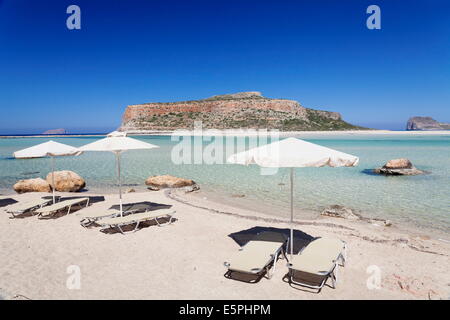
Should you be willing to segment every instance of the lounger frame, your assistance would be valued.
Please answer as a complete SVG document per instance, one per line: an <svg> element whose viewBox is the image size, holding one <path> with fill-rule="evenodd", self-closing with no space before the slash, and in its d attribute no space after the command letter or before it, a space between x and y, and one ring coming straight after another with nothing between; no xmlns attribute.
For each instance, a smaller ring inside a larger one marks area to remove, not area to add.
<svg viewBox="0 0 450 320"><path fill-rule="evenodd" d="M88 207L89 205L90 199L88 196L87 198L75 203L69 205L65 207L51 211L45 213L47 214L39 213L38 214L38 219L47 219L51 218L54 215L59 212L65 211L65 208L67 207L67 210L66 215L70 214L72 207L77 206L81 208L83 202L87 202L86 203L84 207Z"/></svg>
<svg viewBox="0 0 450 320"><path fill-rule="evenodd" d="M116 212L102 215L100 216L92 217L86 216L88 217L83 217L81 221L80 220L80 225L85 228L87 228L98 221L98 220L109 217L116 217L120 215L120 211L118 209ZM126 210L128 211L123 211L123 214L133 214L137 212L139 210Z"/></svg>
<svg viewBox="0 0 450 320"><path fill-rule="evenodd" d="M333 266L327 271L315 273L311 273L314 275L323 277L323 279L319 285L315 286L304 282L296 281L294 275L295 272L302 272L307 274L309 273L303 271L294 269L291 263L288 262L287 265L289 269L288 275L289 279L289 283L292 284L317 290L317 293L319 293L330 277L332 282L331 286L334 290L338 281L338 267L340 266L344 267L347 257L347 244L343 241L343 250L333 262Z"/></svg>
<svg viewBox="0 0 450 320"><path fill-rule="evenodd" d="M121 234L125 235L126 234L133 233L137 231L139 226L141 222L150 221L154 220L160 228L161 227L171 224L173 222L173 218L176 212L175 210L160 216L133 220L128 221L123 223L109 224L110 223L105 224L101 224L101 219L97 220L96 222L100 224L103 228L102 227L101 231L112 228L118 228ZM121 228L128 225L135 224L133 223L137 224L133 230L127 231L125 231ZM165 223L161 223L157 220L160 219L164 217L169 217L169 221ZM132 216L132 214L128 215L126 216ZM150 211L145 211L148 212L152 212Z"/></svg>
<svg viewBox="0 0 450 320"><path fill-rule="evenodd" d="M240 270L235 270L231 267L231 263L227 262L224 262L224 266L228 269L224 276L229 279L233 279L231 276L233 272L242 273L251 275L258 276L255 280L251 281L245 281L249 283L254 283L258 282L261 277L264 277L270 280L275 272L276 268L276 263L280 257L284 257L287 261L284 247L286 243L285 241L275 253L270 255L272 257L269 261L264 267L260 268L255 268L250 271L252 272L247 272ZM240 246L239 251L244 251L245 245L241 247ZM289 242L288 238L286 241ZM259 240L254 240L257 241Z"/></svg>
<svg viewBox="0 0 450 320"><path fill-rule="evenodd" d="M38 205L31 207L30 207L25 210L21 210L9 211L7 208L6 211L12 215L12 218L16 218L18 216L26 213L30 213L33 215L35 215L35 210L42 208L49 204L50 202L54 202L53 201L52 199L45 200L47 199L43 199L42 203Z"/></svg>

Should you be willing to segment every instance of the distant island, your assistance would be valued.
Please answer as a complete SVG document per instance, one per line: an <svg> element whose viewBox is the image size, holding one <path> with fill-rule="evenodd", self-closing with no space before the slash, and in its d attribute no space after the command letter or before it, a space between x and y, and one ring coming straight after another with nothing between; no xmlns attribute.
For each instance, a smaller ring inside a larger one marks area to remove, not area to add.
<svg viewBox="0 0 450 320"><path fill-rule="evenodd" d="M204 99L188 101L157 103L147 103L128 106L122 118L121 131L193 129L194 121L202 121L204 128L227 129L252 128L260 128L277 129L283 131L319 131L342 130L362 130L366 128L353 125L344 121L339 113L312 109L304 107L296 101L283 99L274 99L265 97L259 92L243 92L239 93L219 95Z"/></svg>
<svg viewBox="0 0 450 320"><path fill-rule="evenodd" d="M450 130L450 123L441 123L437 121L430 117L411 117L408 121L406 126L406 130L410 131L415 130Z"/></svg>
<svg viewBox="0 0 450 320"><path fill-rule="evenodd" d="M64 128L61 128L57 129L51 129L46 131L41 134L45 135L53 135L68 134L67 130L63 129Z"/></svg>

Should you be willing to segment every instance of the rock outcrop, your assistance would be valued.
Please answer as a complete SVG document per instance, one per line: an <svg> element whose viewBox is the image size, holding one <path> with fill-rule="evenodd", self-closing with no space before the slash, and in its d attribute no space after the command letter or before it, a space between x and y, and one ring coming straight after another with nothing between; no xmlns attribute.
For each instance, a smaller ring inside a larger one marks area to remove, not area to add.
<svg viewBox="0 0 450 320"><path fill-rule="evenodd" d="M190 192L194 191L199 190L199 187L193 180L181 178L169 175L161 175L159 176L152 176L146 179L145 184L150 187L148 189L156 191L165 188L184 188L185 192Z"/></svg>
<svg viewBox="0 0 450 320"><path fill-rule="evenodd" d="M83 189L86 185L85 180L76 173L68 170L62 171L55 171L54 174L55 190L62 192L77 192ZM47 175L46 180L50 185L53 189L52 176L51 172Z"/></svg>
<svg viewBox="0 0 450 320"><path fill-rule="evenodd" d="M42 133L42 134L47 135L63 134L67 134L68 132L64 129L62 128L58 128L60 129L54 129L48 130Z"/></svg>
<svg viewBox="0 0 450 320"><path fill-rule="evenodd" d="M405 158L389 160L383 167L374 169L374 172L378 174L391 175L413 175L424 174L425 172L414 167L410 160Z"/></svg>
<svg viewBox="0 0 450 320"><path fill-rule="evenodd" d="M51 192L51 187L49 183L43 179L41 178L35 178L33 179L19 180L13 187L13 188L17 193L22 194L20 193L35 192Z"/></svg>
<svg viewBox="0 0 450 320"><path fill-rule="evenodd" d="M371 224L375 226L383 226L388 227L393 225L390 220L383 219L377 218L370 218L364 217L353 209L340 205L331 205L323 210L321 213L322 216L332 217L335 218L339 218L356 221L363 221Z"/></svg>
<svg viewBox="0 0 450 320"><path fill-rule="evenodd" d="M360 220L361 216L353 211L354 210L341 205L332 205L324 209L321 213L321 215L325 216L341 218L352 220Z"/></svg>
<svg viewBox="0 0 450 320"><path fill-rule="evenodd" d="M311 109L301 106L297 101L281 99L273 99L264 97L258 92L243 92L241 93L214 96L206 99L180 102L158 103L150 103L127 106L122 119L122 124L119 130L132 132L137 131L192 129L195 121L202 121L203 128L226 129L253 128L261 128L278 129L283 131L296 130L324 130L363 129L343 121L339 113Z"/></svg>
<svg viewBox="0 0 450 320"><path fill-rule="evenodd" d="M450 123L441 123L437 121L430 117L411 117L408 121L406 126L406 130L450 130Z"/></svg>

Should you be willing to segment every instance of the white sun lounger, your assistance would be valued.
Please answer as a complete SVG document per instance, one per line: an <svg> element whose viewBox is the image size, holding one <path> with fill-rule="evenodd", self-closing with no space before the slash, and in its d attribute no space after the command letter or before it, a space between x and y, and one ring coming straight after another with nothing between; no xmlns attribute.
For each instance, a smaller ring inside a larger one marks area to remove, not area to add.
<svg viewBox="0 0 450 320"><path fill-rule="evenodd" d="M346 258L346 244L341 240L329 238L320 238L313 241L306 247L288 263L289 273L289 283L306 287L320 291L325 284L328 278L331 277L332 283L332 287L335 288L337 280L337 276L338 262L340 261L342 266L344 266Z"/></svg>
<svg viewBox="0 0 450 320"><path fill-rule="evenodd" d="M101 218L95 222L104 228L101 230L117 227L123 235L125 234L137 231L140 223L145 221L154 220L158 226L164 226L172 223L174 214L177 212L170 209L160 209L158 210L148 211L140 213L135 213L129 214L125 216L119 216L107 218ZM121 227L132 224L136 224L135 228L131 231L124 231ZM164 223L160 223L159 219L168 217L169 221Z"/></svg>
<svg viewBox="0 0 450 320"><path fill-rule="evenodd" d="M23 214L29 212L33 214L37 213L36 212L35 210L43 207L47 205L53 201L51 198L47 199L39 198L41 199L32 200L23 202L19 202L11 205L6 208L6 211L9 213L14 217L18 215Z"/></svg>
<svg viewBox="0 0 450 320"><path fill-rule="evenodd" d="M81 226L86 227L94 223L98 220L104 218L110 217L114 217L120 215L120 210L116 209L111 209L111 208L104 211L102 210L85 214L80 222ZM124 213L130 213L130 211L124 211Z"/></svg>
<svg viewBox="0 0 450 320"><path fill-rule="evenodd" d="M239 249L239 250L229 261L224 263L228 270L225 276L230 279L233 272L243 273L251 275L260 276L266 275L269 280L275 271L275 265L281 252L282 254L285 242L264 241L252 240Z"/></svg>
<svg viewBox="0 0 450 320"><path fill-rule="evenodd" d="M62 211L67 209L67 213L68 215L71 211L72 207L81 207L84 202L86 207L89 205L89 198L88 197L84 198L78 198L66 200L53 204L49 206L38 209L35 211L38 215L39 218L47 218L58 212Z"/></svg>

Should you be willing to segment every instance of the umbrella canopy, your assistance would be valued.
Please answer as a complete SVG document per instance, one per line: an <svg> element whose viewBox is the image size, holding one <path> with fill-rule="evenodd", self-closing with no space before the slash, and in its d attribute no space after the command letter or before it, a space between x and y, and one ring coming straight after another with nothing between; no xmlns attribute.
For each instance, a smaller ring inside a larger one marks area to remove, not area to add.
<svg viewBox="0 0 450 320"><path fill-rule="evenodd" d="M77 150L84 151L108 151L118 153L128 150L150 149L154 148L158 148L158 146L154 145L135 139L126 136L126 133L114 131L106 136L108 137L83 146Z"/></svg>
<svg viewBox="0 0 450 320"><path fill-rule="evenodd" d="M226 160L230 163L241 164L243 165L256 164L262 167L275 168L279 168L284 167L291 168L290 172L291 204L291 225L290 244L291 258L293 253L293 183L294 172L293 168L298 167L322 167L324 166L337 167L343 166L350 167L358 165L359 161L358 157L335 150L295 138L289 138L232 155Z"/></svg>
<svg viewBox="0 0 450 320"><path fill-rule="evenodd" d="M81 152L89 151L104 152L112 152L116 154L117 171L119 187L120 210L121 216L123 212L122 200L121 181L121 175L120 154L125 151L130 150L137 150L159 148L158 146L151 144L135 139L125 136L128 135L124 132L120 132L114 131L105 138L83 146L77 149Z"/></svg>
<svg viewBox="0 0 450 320"><path fill-rule="evenodd" d="M56 201L55 193L54 172L54 156L66 156L79 155L81 152L74 147L60 143L50 140L50 141L43 143L18 151L14 152L13 155L15 158L24 159L40 158L47 157L51 157L52 169L52 183L53 203L57 202Z"/></svg>
<svg viewBox="0 0 450 320"><path fill-rule="evenodd" d="M358 165L359 158L342 152L325 147L295 138L288 138L273 143L235 154L228 158L228 162L243 165L256 164L262 167L278 167L276 168L286 167L290 168L295 167L320 167L327 166L334 167L345 166L349 167Z"/></svg>
<svg viewBox="0 0 450 320"><path fill-rule="evenodd" d="M53 141L50 141L43 143L18 151L14 152L13 155L16 158L23 158L27 159L34 158L40 158L50 156L52 157L57 156L65 156L78 155L80 152L74 147Z"/></svg>

